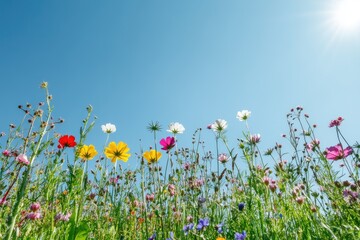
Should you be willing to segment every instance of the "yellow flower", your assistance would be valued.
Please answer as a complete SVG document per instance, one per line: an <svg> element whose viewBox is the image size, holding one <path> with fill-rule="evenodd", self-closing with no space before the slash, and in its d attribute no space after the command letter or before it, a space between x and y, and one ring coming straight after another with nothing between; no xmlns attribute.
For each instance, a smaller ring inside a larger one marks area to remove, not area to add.
<svg viewBox="0 0 360 240"><path fill-rule="evenodd" d="M111 159L111 160L114 164L118 159L123 161L127 163L128 159L131 155L132 154L128 153L130 150L127 144L123 142L119 142L116 146L116 143L114 142L110 142L108 146L108 147L105 148L105 154L107 158Z"/></svg>
<svg viewBox="0 0 360 240"><path fill-rule="evenodd" d="M216 240L227 240L223 237L217 237Z"/></svg>
<svg viewBox="0 0 360 240"><path fill-rule="evenodd" d="M143 153L143 157L147 160L149 164L152 163L156 162L160 159L162 155L161 152L158 152L153 149L149 151Z"/></svg>
<svg viewBox="0 0 360 240"><path fill-rule="evenodd" d="M80 148L79 153L79 155L81 159L86 160L90 160L92 159L98 154L93 145L84 145Z"/></svg>

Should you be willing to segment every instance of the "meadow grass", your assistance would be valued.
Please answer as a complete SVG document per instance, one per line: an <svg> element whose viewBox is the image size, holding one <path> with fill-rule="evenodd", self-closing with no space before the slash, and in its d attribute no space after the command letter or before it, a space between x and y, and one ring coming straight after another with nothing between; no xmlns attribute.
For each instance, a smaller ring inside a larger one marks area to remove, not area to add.
<svg viewBox="0 0 360 240"><path fill-rule="evenodd" d="M87 114L80 128L80 135L75 137L70 133L60 135L55 133L54 126L63 123L62 119L54 120L52 116L53 106L46 82L41 85L46 94L45 101L35 106L18 106L25 115L18 127L11 123L8 133L1 133L0 180L0 238L8 239L203 239L360 239L359 158L359 144L348 144L340 129L343 119L340 117L330 122L330 126L337 136L338 144L327 148L321 145L315 134L316 126L310 123L301 106L291 110L287 117L289 132L285 137L288 141L288 147L293 152L285 154L280 143L267 150L259 150L260 135L250 133L249 129L243 133L235 147L231 147L226 137L227 122L219 118L206 129L198 129L194 132L191 146L180 146L175 138L185 130L180 123L169 124L169 138L158 139L158 133L162 130L158 122L149 123L148 129L154 140L151 150L129 151L126 142L106 142L105 147L86 145L86 137L95 125L91 106L87 106ZM213 131L216 149L207 150L201 137L202 131ZM137 163L136 169L124 169L120 163L129 160ZM243 111L238 113L238 119L246 124L251 112ZM103 131L109 135L116 130L114 124L103 125ZM89 168L88 161L95 161L94 167ZM247 167L239 167L240 162L245 162ZM219 152L220 147L228 152Z"/></svg>

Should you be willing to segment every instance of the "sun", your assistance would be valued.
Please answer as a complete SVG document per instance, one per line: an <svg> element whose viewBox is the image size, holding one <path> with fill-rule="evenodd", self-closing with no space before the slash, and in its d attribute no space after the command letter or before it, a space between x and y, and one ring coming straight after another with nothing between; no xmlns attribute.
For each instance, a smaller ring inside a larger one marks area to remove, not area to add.
<svg viewBox="0 0 360 240"><path fill-rule="evenodd" d="M339 0L334 3L332 13L332 17L331 21L334 26L340 31L356 31L360 30L360 0Z"/></svg>

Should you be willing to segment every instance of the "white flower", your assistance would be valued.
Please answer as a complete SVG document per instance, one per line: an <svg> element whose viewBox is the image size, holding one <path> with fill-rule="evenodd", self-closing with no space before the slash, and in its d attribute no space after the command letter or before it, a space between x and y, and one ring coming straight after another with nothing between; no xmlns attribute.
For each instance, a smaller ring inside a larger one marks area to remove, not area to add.
<svg viewBox="0 0 360 240"><path fill-rule="evenodd" d="M251 113L250 111L246 110L241 110L243 111L239 111L237 114L236 119L237 117L240 121L244 121L246 120L250 117Z"/></svg>
<svg viewBox="0 0 360 240"><path fill-rule="evenodd" d="M184 126L181 124L177 122L173 123L170 123L169 126L169 130L168 128L167 132L170 132L174 134L178 134L178 133L182 134L185 130Z"/></svg>
<svg viewBox="0 0 360 240"><path fill-rule="evenodd" d="M106 133L112 133L116 131L116 126L114 124L108 123L106 124L101 126L103 132Z"/></svg>
<svg viewBox="0 0 360 240"><path fill-rule="evenodd" d="M216 132L220 132L219 133L223 131L227 128L227 122L225 120L221 119L217 119L211 126L211 129Z"/></svg>

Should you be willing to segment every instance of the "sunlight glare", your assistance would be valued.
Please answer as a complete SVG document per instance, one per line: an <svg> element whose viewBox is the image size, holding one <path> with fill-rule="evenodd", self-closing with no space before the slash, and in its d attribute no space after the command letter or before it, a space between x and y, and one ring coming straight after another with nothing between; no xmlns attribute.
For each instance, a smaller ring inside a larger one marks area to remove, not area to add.
<svg viewBox="0 0 360 240"><path fill-rule="evenodd" d="M340 0L334 5L333 18L333 22L337 28L342 30L351 31L358 30L360 26L360 0Z"/></svg>

